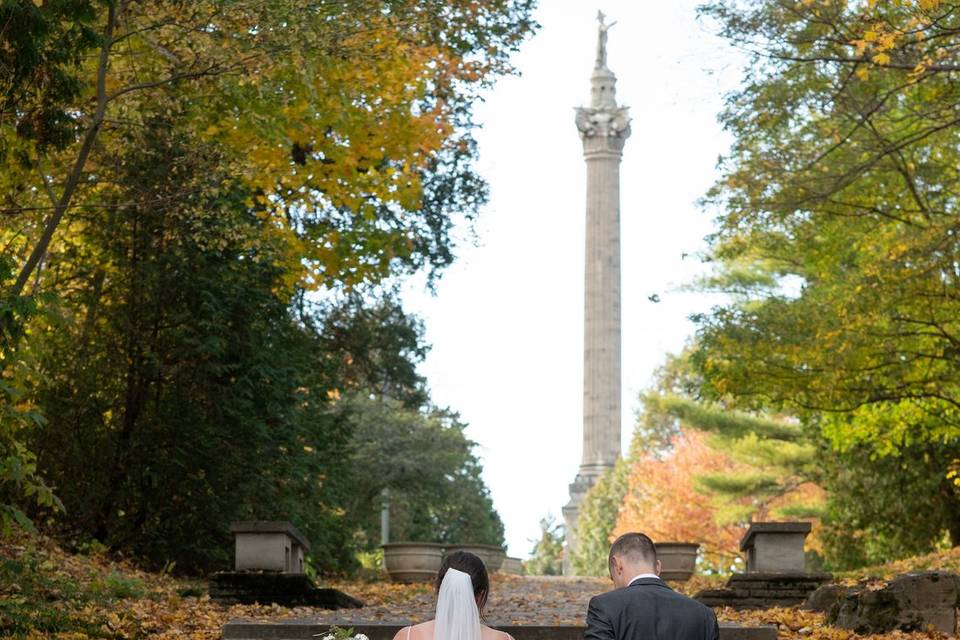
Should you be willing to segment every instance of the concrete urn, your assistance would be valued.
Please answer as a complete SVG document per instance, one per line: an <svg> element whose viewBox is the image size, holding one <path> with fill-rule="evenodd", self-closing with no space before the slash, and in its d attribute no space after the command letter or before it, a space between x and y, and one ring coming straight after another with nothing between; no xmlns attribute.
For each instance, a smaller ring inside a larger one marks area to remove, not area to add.
<svg viewBox="0 0 960 640"><path fill-rule="evenodd" d="M441 565L443 554L443 545L432 543L406 542L383 544L385 567L392 581L405 583L422 582L429 582L435 579Z"/></svg>
<svg viewBox="0 0 960 640"><path fill-rule="evenodd" d="M661 563L661 579L668 581L677 581L682 582L690 579L694 573L698 549L700 545L696 543L676 542L661 542L655 544L657 556Z"/></svg>
<svg viewBox="0 0 960 640"><path fill-rule="evenodd" d="M503 548L495 545L471 544L463 544L459 545L446 545L445 550L447 554L456 551L465 551L478 556L483 562L489 574L500 570L506 558L506 554Z"/></svg>

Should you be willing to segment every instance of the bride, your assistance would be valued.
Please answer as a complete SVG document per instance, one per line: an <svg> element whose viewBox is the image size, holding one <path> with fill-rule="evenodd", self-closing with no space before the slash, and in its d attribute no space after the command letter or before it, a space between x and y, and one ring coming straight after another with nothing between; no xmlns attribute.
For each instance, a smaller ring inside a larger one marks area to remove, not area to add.
<svg viewBox="0 0 960 640"><path fill-rule="evenodd" d="M512 636L481 624L480 620L489 592L489 579L484 563L475 555L462 550L446 555L436 578L437 602L435 619L402 629L395 635L394 640L513 640Z"/></svg>

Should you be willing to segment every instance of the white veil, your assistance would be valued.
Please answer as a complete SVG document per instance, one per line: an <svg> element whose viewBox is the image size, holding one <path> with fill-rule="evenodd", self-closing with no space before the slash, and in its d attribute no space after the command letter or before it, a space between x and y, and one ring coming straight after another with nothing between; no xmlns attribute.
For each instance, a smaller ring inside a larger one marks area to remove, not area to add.
<svg viewBox="0 0 960 640"><path fill-rule="evenodd" d="M481 631L479 613L470 576L462 571L451 568L446 571L439 590L434 627L434 640L481 640Z"/></svg>

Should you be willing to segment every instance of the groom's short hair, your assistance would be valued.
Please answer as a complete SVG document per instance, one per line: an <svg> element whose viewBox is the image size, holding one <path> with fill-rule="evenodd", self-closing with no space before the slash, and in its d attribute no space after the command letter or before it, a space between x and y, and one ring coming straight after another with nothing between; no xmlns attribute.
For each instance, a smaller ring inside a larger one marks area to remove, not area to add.
<svg viewBox="0 0 960 640"><path fill-rule="evenodd" d="M608 566L612 567L614 557L621 557L633 562L642 563L655 567L657 559L656 548L651 538L641 532L631 532L619 536L611 545L608 558Z"/></svg>

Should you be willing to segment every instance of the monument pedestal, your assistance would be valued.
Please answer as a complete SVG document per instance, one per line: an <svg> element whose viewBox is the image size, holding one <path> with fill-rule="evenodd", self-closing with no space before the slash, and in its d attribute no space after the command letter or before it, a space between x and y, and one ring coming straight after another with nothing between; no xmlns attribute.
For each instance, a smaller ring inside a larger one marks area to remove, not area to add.
<svg viewBox="0 0 960 640"><path fill-rule="evenodd" d="M574 575L572 563L572 555L577 547L576 529L578 521L580 506L587 493L596 481L596 476L586 476L578 473L573 483L569 484L570 500L562 509L565 526L565 538L566 546L563 561L563 575Z"/></svg>
<svg viewBox="0 0 960 640"><path fill-rule="evenodd" d="M310 542L290 521L244 521L231 524L231 530L235 536L235 571L214 573L209 580L210 599L223 604L276 604L290 607L299 606L312 606L330 609L361 608L363 603L335 589L318 588L305 572L304 553L310 549Z"/></svg>
<svg viewBox="0 0 960 640"><path fill-rule="evenodd" d="M763 609L777 607L790 607L803 604L810 594L833 579L830 573L785 572L769 573L735 573L724 588L704 590L697 593L693 598L708 606L713 607L727 606L737 609Z"/></svg>
<svg viewBox="0 0 960 640"><path fill-rule="evenodd" d="M308 576L304 574L261 572L219 572L210 577L209 590L211 599L221 604L276 604L287 607L310 606L328 609L362 608L362 602L336 589L316 587Z"/></svg>

